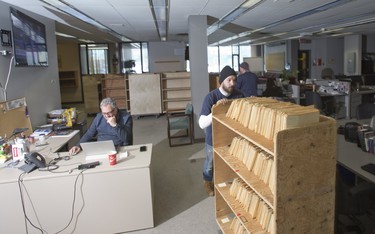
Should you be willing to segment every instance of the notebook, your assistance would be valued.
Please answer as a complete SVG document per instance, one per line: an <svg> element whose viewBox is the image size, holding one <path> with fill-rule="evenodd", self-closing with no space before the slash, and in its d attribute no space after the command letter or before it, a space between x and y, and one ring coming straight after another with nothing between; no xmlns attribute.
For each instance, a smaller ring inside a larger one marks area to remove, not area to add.
<svg viewBox="0 0 375 234"><path fill-rule="evenodd" d="M86 160L92 160L107 159L109 152L114 151L116 151L115 147L112 140L108 140L109 141L107 141L85 142L80 144L81 147L86 156Z"/></svg>

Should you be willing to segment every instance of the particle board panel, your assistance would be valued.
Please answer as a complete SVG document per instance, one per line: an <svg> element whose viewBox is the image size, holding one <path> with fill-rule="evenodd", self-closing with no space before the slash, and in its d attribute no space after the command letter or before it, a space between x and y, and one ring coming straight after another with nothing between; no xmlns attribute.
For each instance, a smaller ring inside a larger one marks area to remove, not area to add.
<svg viewBox="0 0 375 234"><path fill-rule="evenodd" d="M144 115L161 114L162 112L161 89L160 74L129 74L129 89L131 112L132 115Z"/></svg>
<svg viewBox="0 0 375 234"><path fill-rule="evenodd" d="M336 166L336 147L331 147L336 145L336 125L335 121L329 118L321 118L322 121L309 127L290 129L278 132L275 144L276 164L277 171L276 176L276 192L277 232L280 233L304 233L308 232L317 233L334 233L334 217Z"/></svg>

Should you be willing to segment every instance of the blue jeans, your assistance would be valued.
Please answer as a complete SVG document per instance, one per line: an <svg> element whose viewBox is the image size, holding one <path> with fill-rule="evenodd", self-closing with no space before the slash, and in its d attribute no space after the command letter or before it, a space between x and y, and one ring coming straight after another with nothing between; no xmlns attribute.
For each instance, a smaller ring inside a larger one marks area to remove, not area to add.
<svg viewBox="0 0 375 234"><path fill-rule="evenodd" d="M206 153L206 157L204 162L203 175L203 179L206 181L212 181L213 179L213 146L206 144L205 145Z"/></svg>

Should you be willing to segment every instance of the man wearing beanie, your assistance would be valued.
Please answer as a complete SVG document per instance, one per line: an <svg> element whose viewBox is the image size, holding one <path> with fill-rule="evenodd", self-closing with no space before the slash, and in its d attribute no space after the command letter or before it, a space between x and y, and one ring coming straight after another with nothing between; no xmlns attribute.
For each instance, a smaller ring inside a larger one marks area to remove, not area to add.
<svg viewBox="0 0 375 234"><path fill-rule="evenodd" d="M205 129L205 137L206 159L205 159L203 171L204 187L209 196L214 196L213 171L213 157L212 134L212 116L211 109L214 104L221 104L227 102L228 99L242 98L243 94L235 88L236 84L236 73L230 66L225 66L220 73L219 79L220 87L214 90L207 94L202 104L202 108L199 119L199 125L201 129Z"/></svg>
<svg viewBox="0 0 375 234"><path fill-rule="evenodd" d="M244 95L245 97L256 96L257 96L257 76L249 70L249 64L246 62L242 62L239 69L240 73L240 74L237 79L237 83L236 88L240 90Z"/></svg>

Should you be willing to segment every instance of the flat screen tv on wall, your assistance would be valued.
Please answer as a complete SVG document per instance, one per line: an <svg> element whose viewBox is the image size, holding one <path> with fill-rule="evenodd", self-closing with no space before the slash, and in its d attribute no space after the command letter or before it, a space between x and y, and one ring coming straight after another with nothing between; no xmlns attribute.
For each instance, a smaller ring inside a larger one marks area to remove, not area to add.
<svg viewBox="0 0 375 234"><path fill-rule="evenodd" d="M15 64L15 66L48 67L48 56L46 38L46 34L45 25L18 10L11 7L10 12L12 28L13 49Z"/></svg>

